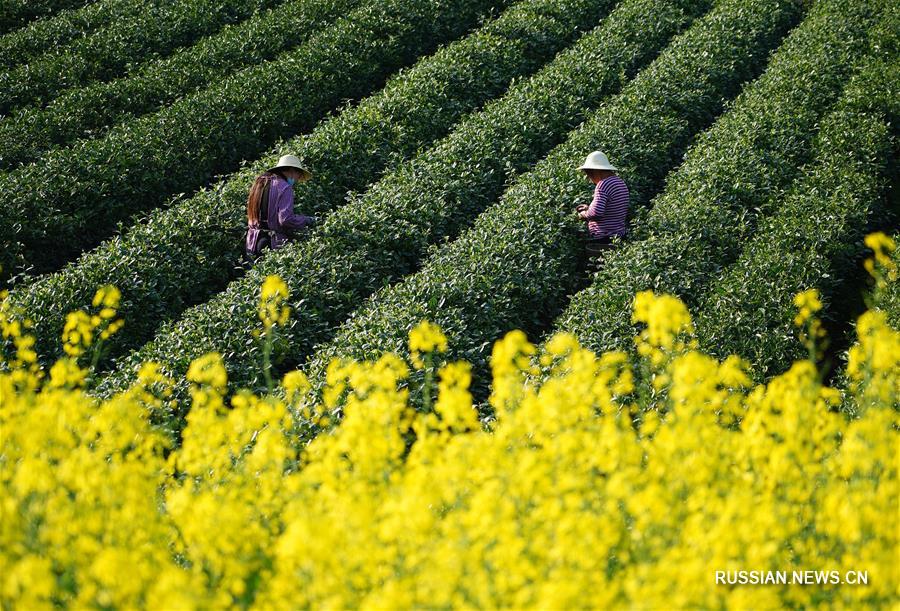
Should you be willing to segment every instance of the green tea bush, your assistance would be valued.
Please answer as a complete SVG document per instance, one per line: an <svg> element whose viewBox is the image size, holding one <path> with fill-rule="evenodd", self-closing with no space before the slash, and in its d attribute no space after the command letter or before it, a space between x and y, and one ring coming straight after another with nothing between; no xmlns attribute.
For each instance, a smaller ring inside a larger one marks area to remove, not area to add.
<svg viewBox="0 0 900 611"><path fill-rule="evenodd" d="M41 18L66 9L75 9L91 5L95 0L5 0L0 7L0 34L5 34Z"/></svg>
<svg viewBox="0 0 900 611"><path fill-rule="evenodd" d="M318 216L342 204L348 190L359 190L418 149L445 134L462 116L502 93L513 78L533 72L581 32L595 25L610 3L593 0L524 0L507 9L501 16L465 38L447 46L391 79L383 90L317 126L311 134L300 136L212 189L201 192L168 210L160 211L119 238L106 243L60 273L40 278L21 290L13 291L11 299L33 314L40 352L54 355L66 313L89 301L98 282L115 284L123 289L122 312L129 314L129 323L108 347L112 356L149 339L161 321L176 315L190 304L201 302L220 289L236 273L242 248L241 235L246 226L246 198L255 175L274 164L282 150L298 154L314 172L314 180L295 188L295 209Z"/></svg>
<svg viewBox="0 0 900 611"><path fill-rule="evenodd" d="M693 135L713 121L727 99L736 95L742 84L762 70L767 56L801 15L801 3L778 0L725 0L697 22L619 94L593 113L588 121L505 193L498 203L480 216L472 228L428 259L420 272L376 294L349 318L331 342L317 350L310 364L313 379L318 379L334 356L373 358L385 351L405 351L405 336L422 318L436 322L452 339L453 357L471 361L478 373L485 374L492 344L508 330L518 327L533 335L546 328L577 283L579 240L571 225L573 202L590 201L590 184L577 168L586 153L597 147L611 154L630 188L633 206L642 206L660 189L668 171L679 162ZM478 381L482 391L489 376L481 375Z"/></svg>
<svg viewBox="0 0 900 611"><path fill-rule="evenodd" d="M3 271L32 266L36 272L51 271L114 232L117 223L165 202L171 194L201 186L215 173L230 170L242 160L265 151L277 138L311 129L323 115L345 99L360 97L379 85L390 74L443 42L461 35L499 3L491 0L372 0L276 60L242 70L210 88L183 98L161 111L118 126L102 139L77 143L70 148L51 151L39 161L0 176L0 233L12 243L0 255ZM20 189L23 184L35 185L33 189Z"/></svg>
<svg viewBox="0 0 900 611"><path fill-rule="evenodd" d="M48 52L21 66L0 74L0 114L7 114L12 110L33 104L38 105L46 104L63 90L95 80L108 80L126 71L134 64L167 55L173 50L219 30L226 24L244 20L258 10L276 5L283 0L176 0L171 2L152 2L143 10L111 23L101 30L74 42L61 53Z"/></svg>
<svg viewBox="0 0 900 611"><path fill-rule="evenodd" d="M872 68L861 71L848 86L839 108L824 121L815 144L816 159L805 167L788 194L778 202L776 212L762 221L744 248L739 259L720 276L700 301L695 326L702 345L721 357L738 353L750 362L757 377L766 380L795 359L809 356L794 323L794 294L816 287L826 303L840 300L842 291L857 271L864 251L863 240L877 219L885 217L885 198L892 147L889 125L897 125L896 105L900 97L900 64L876 63ZM822 309L826 319L841 311L836 303ZM895 112L887 112L881 102L894 104Z"/></svg>
<svg viewBox="0 0 900 611"><path fill-rule="evenodd" d="M67 43L101 28L114 21L134 14L147 4L140 0L97 0L82 7L61 10L48 17L32 22L19 29L0 36L0 69L5 70L28 61L50 49L61 51Z"/></svg>
<svg viewBox="0 0 900 611"><path fill-rule="evenodd" d="M95 83L67 91L44 108L24 108L0 124L0 168L9 168L31 160L50 147L65 144L81 137L100 137L118 123L159 109L177 98L221 80L239 69L269 60L284 51L299 45L312 35L358 5L361 0L293 0L275 8L267 10L177 52L170 57L148 63L132 74L112 81Z"/></svg>
<svg viewBox="0 0 900 611"><path fill-rule="evenodd" d="M632 238L621 248L608 254L604 268L595 276L592 285L576 295L556 323L557 328L575 333L591 350L630 349L633 331L628 312L635 293L648 289L676 294L692 308L711 282L735 259L764 216L796 177L799 167L809 159L819 120L834 105L856 65L869 52L869 32L885 4L829 1L818 3L773 58L764 75L742 93L731 108L688 153L680 169L667 179L667 187L645 214L637 214Z"/></svg>
<svg viewBox="0 0 900 611"><path fill-rule="evenodd" d="M208 302L187 311L181 320L163 327L152 342L123 361L104 384L103 391L124 385L133 375L132 365L152 357L179 371L187 367L192 357L213 349L227 354L236 380L253 384L260 351L247 332L256 316L255 303L261 277L278 272L290 286L294 314L275 355L285 365L303 360L317 343L323 341L366 296L411 272L432 244L458 231L499 196L511 175L524 170L554 146L604 98L615 92L697 15L709 7L709 2L688 1L679 3L660 0L625 0L600 24L533 77L517 84L503 97L461 122L447 138L379 181L374 187L328 217L312 239L270 253L253 271Z"/></svg>

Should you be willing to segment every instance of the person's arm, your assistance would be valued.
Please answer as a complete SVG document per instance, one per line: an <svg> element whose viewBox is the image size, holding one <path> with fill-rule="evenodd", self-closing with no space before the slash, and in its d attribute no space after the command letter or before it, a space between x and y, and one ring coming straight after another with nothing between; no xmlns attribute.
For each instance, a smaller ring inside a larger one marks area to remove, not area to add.
<svg viewBox="0 0 900 611"><path fill-rule="evenodd" d="M313 217L306 216L295 213L293 205L294 201L293 192L291 188L279 185L273 185L271 194L274 195L274 203L278 228L285 233L292 233L311 225L315 222Z"/></svg>
<svg viewBox="0 0 900 611"><path fill-rule="evenodd" d="M602 188L602 183L596 188L592 203L582 212L578 215L585 221L595 221L600 219L606 208L608 197L606 190Z"/></svg>

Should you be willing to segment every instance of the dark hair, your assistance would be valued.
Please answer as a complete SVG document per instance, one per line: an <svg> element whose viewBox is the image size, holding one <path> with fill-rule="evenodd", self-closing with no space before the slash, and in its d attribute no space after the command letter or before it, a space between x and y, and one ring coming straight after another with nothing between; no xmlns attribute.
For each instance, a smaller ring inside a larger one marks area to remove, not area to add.
<svg viewBox="0 0 900 611"><path fill-rule="evenodd" d="M255 221L259 224L263 223L260 217L262 201L272 179L276 175L284 178L283 172L279 169L269 171L265 172L257 177L250 189L247 206L247 211L248 223Z"/></svg>

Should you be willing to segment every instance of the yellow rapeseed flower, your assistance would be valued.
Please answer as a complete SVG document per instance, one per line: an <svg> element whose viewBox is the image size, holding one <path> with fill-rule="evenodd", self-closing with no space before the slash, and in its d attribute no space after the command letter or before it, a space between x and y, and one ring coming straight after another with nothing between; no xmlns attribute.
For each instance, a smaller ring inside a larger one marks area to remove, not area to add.
<svg viewBox="0 0 900 611"><path fill-rule="evenodd" d="M518 331L494 345L491 390L496 419L483 428L473 405L471 365L456 361L438 367L434 411L416 411L419 379L398 355L388 354L375 361L334 361L326 373L325 405L305 391L323 382L291 371L281 381L287 396L305 393L303 409L244 389L227 398L227 374L220 355L208 354L190 365L191 403L174 411L161 410L157 391L173 383L156 363L142 365L133 389L104 400L81 389L84 372L72 356L56 362L43 388L25 361L5 360L0 374L0 608L363 608L812 608L890 608L897 599L899 533L893 520L900 497L898 402L900 391L900 334L877 309L860 317L847 371L846 407L854 416L838 411L839 391L823 385L813 362L803 359L765 384L753 386L739 356L720 361L691 347L689 319L674 299L646 294L636 301L648 356L612 352L596 355L565 335L536 348ZM863 571L869 584L823 583L798 586L715 583L719 573L747 570L810 570L835 570L840 578ZM667 383L667 392L649 399L634 391L632 372L650 368ZM414 347L433 352L443 346L435 326ZM160 433L160 418L178 422L177 437ZM25 339L28 325L5 321L10 334ZM807 295L799 307L816 308Z"/></svg>
<svg viewBox="0 0 900 611"><path fill-rule="evenodd" d="M260 319L263 323L265 329L269 329L274 326L282 326L286 324L290 314L290 308L285 303L289 296L289 291L285 282L278 275L269 275L265 279L261 288L261 295L258 313Z"/></svg>
<svg viewBox="0 0 900 611"><path fill-rule="evenodd" d="M806 322L822 309L822 304L820 299L818 290L814 289L810 289L794 295L794 304L798 309L798 313L795 317L794 324L799 327L805 326Z"/></svg>
<svg viewBox="0 0 900 611"><path fill-rule="evenodd" d="M447 350L447 339L438 326L428 321L423 320L409 332L408 344L414 366L420 369L425 366L422 360L422 355L433 353L445 353Z"/></svg>
<svg viewBox="0 0 900 611"><path fill-rule="evenodd" d="M890 260L890 255L896 250L896 245L893 239L882 232L877 232L867 235L864 241L867 247L874 251L875 256L878 261L883 264L887 264Z"/></svg>
<svg viewBox="0 0 900 611"><path fill-rule="evenodd" d="M88 372L84 369L78 366L77 361L73 358L61 358L54 363L50 370L50 375L48 383L51 388L75 388L83 386Z"/></svg>
<svg viewBox="0 0 900 611"><path fill-rule="evenodd" d="M187 372L186 377L189 381L202 386L208 386L216 392L220 394L224 394L227 387L227 373L220 353L213 352L204 355L192 361Z"/></svg>
<svg viewBox="0 0 900 611"><path fill-rule="evenodd" d="M90 316L85 312L79 310L71 312L67 315L63 331L63 344L64 350L70 357L76 358L82 355L91 345L93 341L94 327Z"/></svg>
<svg viewBox="0 0 900 611"><path fill-rule="evenodd" d="M438 326L428 321L423 320L409 332L409 348L411 352L419 352L423 353L436 352L446 352L447 348L447 340Z"/></svg>
<svg viewBox="0 0 900 611"><path fill-rule="evenodd" d="M121 292L113 285L105 285L97 290L91 304L95 307L101 307L105 310L117 311L119 307L121 298ZM102 316L109 319L112 316Z"/></svg>

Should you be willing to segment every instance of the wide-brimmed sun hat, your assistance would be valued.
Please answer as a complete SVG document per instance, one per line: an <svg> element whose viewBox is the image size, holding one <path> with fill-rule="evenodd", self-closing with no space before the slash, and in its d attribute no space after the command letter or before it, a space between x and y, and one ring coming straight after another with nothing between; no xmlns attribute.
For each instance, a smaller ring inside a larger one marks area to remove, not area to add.
<svg viewBox="0 0 900 611"><path fill-rule="evenodd" d="M270 172L282 168L293 168L299 170L302 175L300 179L302 183L308 180L312 177L312 173L303 167L299 159L293 155L285 155L280 158L275 166L269 169Z"/></svg>
<svg viewBox="0 0 900 611"><path fill-rule="evenodd" d="M612 165L605 154L600 151L594 151L588 155L583 165L578 169L583 170L587 170L591 169L617 171L617 168Z"/></svg>

